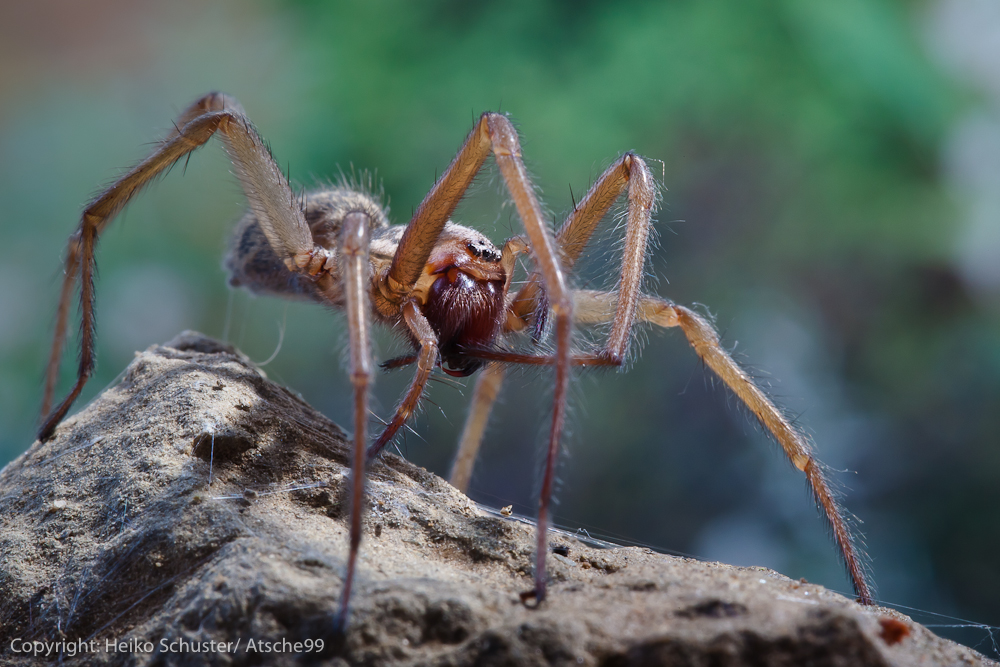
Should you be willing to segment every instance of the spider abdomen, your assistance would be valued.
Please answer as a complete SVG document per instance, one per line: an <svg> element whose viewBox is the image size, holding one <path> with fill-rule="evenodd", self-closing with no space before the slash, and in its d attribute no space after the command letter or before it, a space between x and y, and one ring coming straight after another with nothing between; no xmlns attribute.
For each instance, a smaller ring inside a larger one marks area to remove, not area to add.
<svg viewBox="0 0 1000 667"><path fill-rule="evenodd" d="M237 226L224 264L230 275L230 285L246 288L255 293L291 297L298 297L341 306L338 296L339 281L334 281L332 289L320 291L315 280L304 274L291 271L275 251L265 235L255 212L250 209ZM363 211L369 218L374 241L390 232L385 209L374 195L342 186L306 193L302 203L302 212L313 239L316 244L336 254L340 241L341 222L349 212ZM379 255L379 247L372 247L372 257Z"/></svg>
<svg viewBox="0 0 1000 667"><path fill-rule="evenodd" d="M314 282L303 274L291 272L279 258L268 241L256 218L255 213L251 211L246 213L236 228L224 265L229 274L229 284L234 287L244 287L256 294L268 294L285 297L297 297L307 299L320 299Z"/></svg>

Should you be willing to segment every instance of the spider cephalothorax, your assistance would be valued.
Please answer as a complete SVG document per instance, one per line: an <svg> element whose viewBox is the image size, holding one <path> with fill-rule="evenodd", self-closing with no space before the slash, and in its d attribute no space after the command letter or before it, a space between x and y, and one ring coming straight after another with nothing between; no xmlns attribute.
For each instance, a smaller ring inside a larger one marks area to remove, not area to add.
<svg viewBox="0 0 1000 667"><path fill-rule="evenodd" d="M547 364L555 367L552 418L538 516L538 535L534 588L521 596L540 603L546 596L546 550L550 500L562 428L570 366L620 366L627 357L635 323L680 328L698 355L745 403L804 474L833 532L861 602L871 603L870 590L852 535L808 442L725 351L710 323L689 309L642 292L644 265L658 190L644 161L633 153L623 154L600 176L554 234L548 228L521 158L517 134L507 118L497 113L483 113L457 155L405 226L390 226L387 212L369 192L346 184L296 196L237 101L225 95L212 92L188 108L156 150L87 206L79 228L70 238L53 346L48 369L40 439L50 438L94 369L94 256L97 237L134 194L177 161L218 133L250 203L250 210L237 227L226 263L233 285L282 296L310 299L345 311L350 340L350 376L354 389L354 429L349 552L337 623L344 628L360 539L365 461L377 455L415 412L433 368L439 366L452 375L465 376L481 370L451 480L464 490L494 400L508 364ZM368 444L368 390L371 374L370 319L394 329L412 342L414 353L388 363L394 366L416 365L413 381L380 436ZM492 153L525 231L498 248L479 232L448 221L479 169ZM614 291L572 290L566 277L615 201L627 197L621 267ZM81 309L81 360L76 383L62 403L49 413L74 289L79 280ZM571 349L573 326L605 325L609 335L599 351L575 355ZM512 334L533 326L536 338L546 334L553 354L511 350ZM534 267L516 293L510 293L516 256L528 254Z"/></svg>
<svg viewBox="0 0 1000 667"><path fill-rule="evenodd" d="M449 223L441 233L445 240L436 246L423 273L432 280L425 293L416 292L415 296L422 304L424 313L438 337L443 371L458 376L469 376L484 364L481 360L463 356L462 349L491 347L500 331L504 320L505 296L512 267L505 267L502 262L502 253L487 239L473 230Z"/></svg>

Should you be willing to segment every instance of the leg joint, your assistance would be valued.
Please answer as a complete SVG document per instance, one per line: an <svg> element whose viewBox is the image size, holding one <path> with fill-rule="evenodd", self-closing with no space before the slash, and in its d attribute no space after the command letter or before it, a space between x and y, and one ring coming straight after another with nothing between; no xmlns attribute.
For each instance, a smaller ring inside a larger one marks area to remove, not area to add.
<svg viewBox="0 0 1000 667"><path fill-rule="evenodd" d="M204 110L204 112L221 111L225 110L227 107L228 96L218 91L212 91L196 102L197 107Z"/></svg>
<svg viewBox="0 0 1000 667"><path fill-rule="evenodd" d="M558 300L554 300L550 305L551 311L556 317L565 316L571 319L573 315L573 297L571 293L567 293L562 295Z"/></svg>
<svg viewBox="0 0 1000 667"><path fill-rule="evenodd" d="M420 341L421 350L417 364L418 372L430 372L433 368L437 360L438 354L438 346L436 341L431 339L424 339Z"/></svg>
<svg viewBox="0 0 1000 667"><path fill-rule="evenodd" d="M599 353L599 355L602 361L602 365L621 366L625 363L625 355L620 352L611 350L604 350Z"/></svg>
<svg viewBox="0 0 1000 667"><path fill-rule="evenodd" d="M521 150L517 132L507 117L499 113L490 112L483 115L487 122L491 141L494 154L498 157L521 157Z"/></svg>

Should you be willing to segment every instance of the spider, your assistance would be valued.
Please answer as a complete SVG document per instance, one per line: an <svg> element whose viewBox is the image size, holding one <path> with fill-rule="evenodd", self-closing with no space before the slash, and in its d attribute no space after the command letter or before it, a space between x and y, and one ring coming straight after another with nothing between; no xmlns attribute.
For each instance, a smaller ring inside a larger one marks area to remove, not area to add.
<svg viewBox="0 0 1000 667"><path fill-rule="evenodd" d="M604 171L554 234L546 226L534 188L522 162L518 135L508 119L499 113L482 113L451 164L430 190L407 225L390 225L384 208L369 194L340 185L297 196L236 99L210 92L186 109L154 152L95 198L84 210L79 228L69 239L54 338L47 370L39 439L49 439L90 377L95 365L94 269L96 239L133 196L177 161L218 133L251 206L236 230L226 262L232 284L255 292L310 299L346 311L349 335L349 366L354 412L349 553L335 627L342 631L346 626L360 538L366 464L376 457L416 410L434 367L459 377L480 371L451 480L464 491L488 416L509 364L554 365L553 410L538 511L534 589L521 594L523 603L538 606L546 598L546 550L551 496L571 367L620 367L627 358L634 325L640 322L681 329L699 357L745 403L807 479L817 503L829 523L860 602L872 605L871 591L851 531L807 440L723 348L711 324L688 308L642 292L641 285L657 189L645 161L633 153L625 153ZM370 349L371 320L403 334L412 344L414 353L386 363L392 367L416 364L415 376L379 437L368 443L368 397L373 365ZM491 152L526 233L509 238L500 249L478 231L453 223L449 218ZM610 208L622 196L628 198L622 262L615 291L572 290L566 278ZM80 280L81 348L77 380L66 398L50 412L72 296ZM583 354L572 349L572 333L576 325L607 325L610 331L601 349ZM553 354L511 352L514 335L523 331L537 342L551 330ZM518 291L510 291L516 260L527 255L534 268Z"/></svg>

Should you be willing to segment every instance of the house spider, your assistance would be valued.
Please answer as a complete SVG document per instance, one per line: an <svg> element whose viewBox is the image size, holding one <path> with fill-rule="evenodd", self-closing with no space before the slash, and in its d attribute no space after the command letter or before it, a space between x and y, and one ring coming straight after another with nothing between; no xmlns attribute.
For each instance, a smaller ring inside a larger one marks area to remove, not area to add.
<svg viewBox="0 0 1000 667"><path fill-rule="evenodd" d="M872 604L869 585L849 528L806 438L792 425L721 346L712 325L689 309L640 291L657 188L643 159L630 152L622 155L597 180L554 235L548 229L522 160L517 133L505 115L484 112L444 174L437 180L406 226L389 224L383 207L368 194L341 185L296 196L236 99L212 92L187 108L155 151L86 206L79 228L69 239L53 344L47 371L39 439L49 439L94 370L94 291L95 247L98 236L137 192L218 132L251 206L239 224L226 263L232 282L256 292L308 298L347 312L354 413L349 556L335 627L345 627L360 540L365 468L414 413L435 366L454 376L468 376L481 369L451 481L464 491L483 430L507 364L555 365L553 410L539 507L534 588L520 597L540 605L546 594L546 548L551 494L572 366L622 366L636 321L681 329L698 355L754 413L809 482L816 501L829 522L860 602ZM389 362L393 366L416 364L415 376L382 433L369 445L367 429L371 371L370 320L382 323L409 338L415 353ZM478 231L452 223L450 217L491 151L526 232L498 248ZM628 201L622 263L616 291L572 290L566 277L614 202L624 194ZM67 397L50 412L72 295L79 278L82 325L78 377ZM553 355L518 353L498 345L517 331L533 331L535 340L542 335L552 319ZM572 335L574 325L611 325L602 349L588 353L573 352ZM509 290L517 256L529 255L535 268L516 294Z"/></svg>

